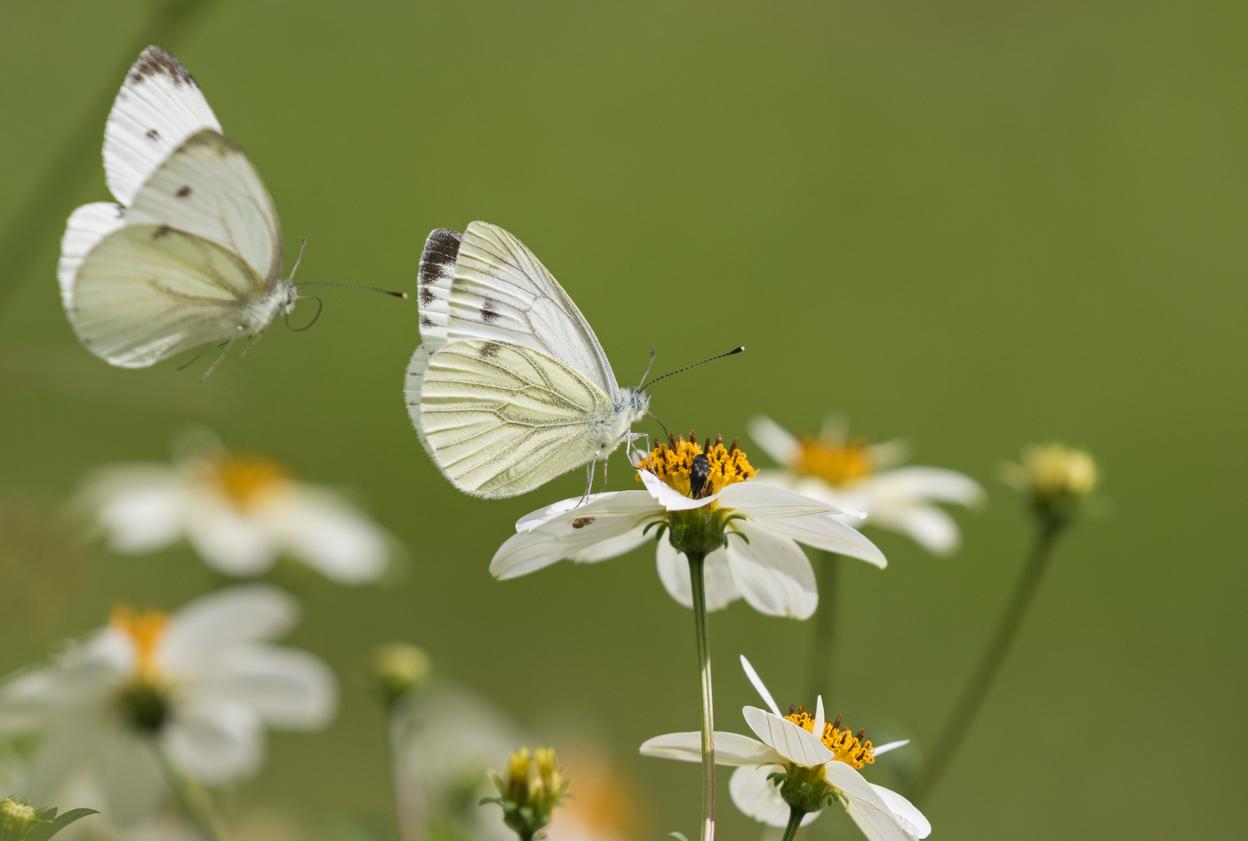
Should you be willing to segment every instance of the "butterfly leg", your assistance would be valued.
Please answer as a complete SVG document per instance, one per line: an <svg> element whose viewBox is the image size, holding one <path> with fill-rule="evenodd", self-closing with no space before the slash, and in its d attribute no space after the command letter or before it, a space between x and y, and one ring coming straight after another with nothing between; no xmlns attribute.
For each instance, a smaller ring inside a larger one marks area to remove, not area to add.
<svg viewBox="0 0 1248 841"><path fill-rule="evenodd" d="M596 463L596 459L591 459L587 466L587 483L585 493L578 503L578 507L587 503L591 495L595 473Z"/></svg>
<svg viewBox="0 0 1248 841"><path fill-rule="evenodd" d="M217 367L228 354L231 348L237 339L237 337L233 337L225 343L223 350L207 369L201 377L201 381L205 380L214 372Z"/></svg>
<svg viewBox="0 0 1248 841"><path fill-rule="evenodd" d="M244 347L240 354L240 358L246 357L251 350L258 342L262 338L266 331L265 330L261 330L254 335L251 339Z"/></svg>
<svg viewBox="0 0 1248 841"><path fill-rule="evenodd" d="M187 361L177 366L176 371L182 371L193 365L203 354L207 348L206 343Z"/></svg>

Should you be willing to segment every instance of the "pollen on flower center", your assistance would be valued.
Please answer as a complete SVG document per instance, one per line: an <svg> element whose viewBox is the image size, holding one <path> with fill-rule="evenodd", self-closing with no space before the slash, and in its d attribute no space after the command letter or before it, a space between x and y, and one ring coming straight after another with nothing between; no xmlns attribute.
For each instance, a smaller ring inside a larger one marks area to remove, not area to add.
<svg viewBox="0 0 1248 841"><path fill-rule="evenodd" d="M115 608L110 619L110 626L122 632L132 644L135 655L136 679L149 683L155 678L157 671L157 655L169 618L167 614L159 611L140 612L123 605Z"/></svg>
<svg viewBox="0 0 1248 841"><path fill-rule="evenodd" d="M834 755L835 759L850 765L857 770L874 763L874 747L872 741L866 737L865 730L859 730L856 735L851 730L841 728L842 719L839 715L835 720L824 724L823 732L820 736L822 742ZM815 717L802 706L791 706L789 715L785 716L787 720L810 732L814 732Z"/></svg>
<svg viewBox="0 0 1248 841"><path fill-rule="evenodd" d="M290 478L289 471L279 463L263 457L227 454L205 463L205 473L208 480L222 496L239 509L252 509L264 503L282 489Z"/></svg>
<svg viewBox="0 0 1248 841"><path fill-rule="evenodd" d="M853 441L842 443L832 443L816 438L806 437L801 439L799 449L792 468L795 472L820 479L832 485L845 485L870 475L874 467L868 445L862 441Z"/></svg>
<svg viewBox="0 0 1248 841"><path fill-rule="evenodd" d="M695 434L691 431L687 438L669 437L668 442L659 444L643 457L636 465L637 469L651 472L666 484L683 495L693 498L703 498L717 493L728 485L753 479L757 472L735 440L726 448L720 435L713 442L708 438L702 446L697 442Z"/></svg>

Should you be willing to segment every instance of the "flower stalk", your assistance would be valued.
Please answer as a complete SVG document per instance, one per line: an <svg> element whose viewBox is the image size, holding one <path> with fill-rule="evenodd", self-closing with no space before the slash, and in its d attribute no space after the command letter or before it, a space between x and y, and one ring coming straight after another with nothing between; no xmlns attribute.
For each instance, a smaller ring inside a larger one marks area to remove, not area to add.
<svg viewBox="0 0 1248 841"><path fill-rule="evenodd" d="M834 663L837 632L837 608L841 559L836 553L820 550L815 564L818 592L818 604L813 618L809 670L809 695L822 694L828 702L833 698L835 668Z"/></svg>
<svg viewBox="0 0 1248 841"><path fill-rule="evenodd" d="M705 553L691 552L687 554L690 574L697 653L701 685L702 720L701 739L703 778L703 825L701 837L702 841L713 841L715 830L715 804L716 786L714 738L713 688L708 636L704 569Z"/></svg>
<svg viewBox="0 0 1248 841"><path fill-rule="evenodd" d="M796 807L791 807L790 816L781 841L792 841L796 836L797 832L800 827L805 814L802 810Z"/></svg>
<svg viewBox="0 0 1248 841"><path fill-rule="evenodd" d="M207 792L180 773L173 766L165 752L159 745L153 744L153 752L170 789L184 815L204 841L231 841L231 836L223 821L212 803Z"/></svg>
<svg viewBox="0 0 1248 841"><path fill-rule="evenodd" d="M1025 565L1006 608L976 668L967 683L950 719L939 738L915 789L915 801L922 802L939 782L963 742L969 728L977 716L1014 644L1020 629L1033 603L1048 566L1057 538L1069 520L1059 517L1039 516L1036 535Z"/></svg>

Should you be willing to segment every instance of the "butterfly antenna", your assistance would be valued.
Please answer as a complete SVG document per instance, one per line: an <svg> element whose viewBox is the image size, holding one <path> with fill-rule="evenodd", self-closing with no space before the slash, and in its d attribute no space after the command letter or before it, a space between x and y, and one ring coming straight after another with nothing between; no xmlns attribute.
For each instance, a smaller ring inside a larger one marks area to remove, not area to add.
<svg viewBox="0 0 1248 841"><path fill-rule="evenodd" d="M689 364L648 381L639 386L639 390L645 390L658 382L675 375L714 361L738 354L745 350L745 346L738 346L728 351L694 363Z"/></svg>
<svg viewBox="0 0 1248 841"><path fill-rule="evenodd" d="M653 349L650 351L648 365L640 379L643 384L651 374L656 357L656 353ZM639 391L643 386L639 386Z"/></svg>
<svg viewBox="0 0 1248 841"><path fill-rule="evenodd" d="M368 285L360 285L323 281L300 283L299 287L316 286L330 286L342 288L353 288L374 291L396 298L404 300L408 298L407 292L394 291ZM302 259L304 250L309 238L305 236L302 240L296 260L287 281L293 281ZM310 323L304 327L299 329L306 329L312 325ZM317 314L319 318L320 309Z"/></svg>

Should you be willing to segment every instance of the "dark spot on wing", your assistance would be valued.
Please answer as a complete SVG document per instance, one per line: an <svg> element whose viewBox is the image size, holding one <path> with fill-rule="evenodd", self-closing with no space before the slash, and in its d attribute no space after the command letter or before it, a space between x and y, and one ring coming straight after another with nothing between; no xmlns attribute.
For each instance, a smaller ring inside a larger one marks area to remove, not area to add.
<svg viewBox="0 0 1248 841"><path fill-rule="evenodd" d="M155 141L159 140L160 135L157 129L153 128L145 132L145 136L150 140Z"/></svg>
<svg viewBox="0 0 1248 841"><path fill-rule="evenodd" d="M462 237L461 233L447 229L435 229L427 238L419 264L419 282L425 285L440 277L452 277Z"/></svg>
<svg viewBox="0 0 1248 841"><path fill-rule="evenodd" d="M173 231L172 227L168 225L162 224L153 232L152 237L153 240L160 239Z"/></svg>
<svg viewBox="0 0 1248 841"><path fill-rule="evenodd" d="M433 327L434 323L430 317L426 316L421 316L421 324L426 327Z"/></svg>
<svg viewBox="0 0 1248 841"><path fill-rule="evenodd" d="M190 196L192 191L191 187L187 185L180 188L176 193L177 197L181 198L185 198Z"/></svg>
<svg viewBox="0 0 1248 841"><path fill-rule="evenodd" d="M580 529L586 527L594 522L594 518L590 517L579 517L574 519L571 524L574 529Z"/></svg>
<svg viewBox="0 0 1248 841"><path fill-rule="evenodd" d="M481 346L480 355L482 359L488 360L497 356L502 350L502 345L492 342L488 342Z"/></svg>
<svg viewBox="0 0 1248 841"><path fill-rule="evenodd" d="M488 324L500 317L493 300L485 299L480 310L482 321Z"/></svg>
<svg viewBox="0 0 1248 841"><path fill-rule="evenodd" d="M158 47L150 46L141 53L132 70L130 80L136 84L141 83L147 79L162 75L169 77L175 85L187 84L195 87L195 81L192 75L171 55Z"/></svg>
<svg viewBox="0 0 1248 841"><path fill-rule="evenodd" d="M421 304L428 305L434 301L435 296L432 290L426 286L422 286L420 289L420 294L419 299Z"/></svg>

